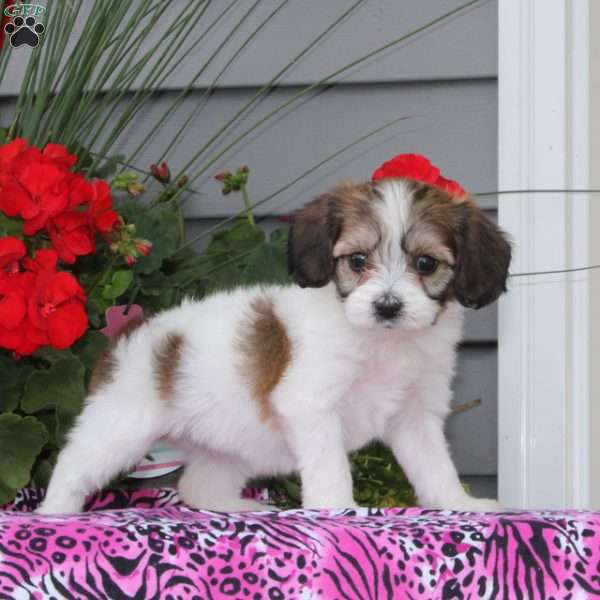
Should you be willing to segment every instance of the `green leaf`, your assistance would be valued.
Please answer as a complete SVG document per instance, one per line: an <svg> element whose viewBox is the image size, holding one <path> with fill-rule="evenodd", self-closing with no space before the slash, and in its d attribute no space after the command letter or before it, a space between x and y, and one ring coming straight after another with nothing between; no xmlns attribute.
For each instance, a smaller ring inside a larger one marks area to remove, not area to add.
<svg viewBox="0 0 600 600"><path fill-rule="evenodd" d="M36 351L34 355L36 359L40 359L48 363L52 364L57 362L61 360L73 356L70 348L60 350L47 346L45 346Z"/></svg>
<svg viewBox="0 0 600 600"><path fill-rule="evenodd" d="M107 300L113 300L125 293L131 284L134 276L132 270L118 270L113 273L110 283L103 286L102 297Z"/></svg>
<svg viewBox="0 0 600 600"><path fill-rule="evenodd" d="M45 458L37 460L32 473L32 479L37 487L46 488L50 480L58 455L58 451L54 450Z"/></svg>
<svg viewBox="0 0 600 600"><path fill-rule="evenodd" d="M243 221L232 228L221 232L214 236L204 258L204 266L197 265L198 274L190 273L192 279L206 279L208 292L234 287L238 285L250 285L258 283L279 283L284 284L289 282L289 276L287 272L287 229L280 229L272 233L268 242L263 231Z"/></svg>
<svg viewBox="0 0 600 600"><path fill-rule="evenodd" d="M0 505L8 502L14 498L17 491L27 484L30 480L32 467L36 458L48 440L48 434L43 424L33 417L21 417L15 414L1 414L0 419Z"/></svg>
<svg viewBox="0 0 600 600"><path fill-rule="evenodd" d="M48 433L48 443L50 446L57 447L59 446L58 431L59 431L58 422L55 408L50 410L47 410L36 413L35 417L44 425Z"/></svg>
<svg viewBox="0 0 600 600"><path fill-rule="evenodd" d="M289 235L289 227L282 227L272 231L270 238L271 243L278 246L287 251L287 247Z"/></svg>
<svg viewBox="0 0 600 600"><path fill-rule="evenodd" d="M238 266L230 264L225 267L220 268L206 277L206 292L211 293L230 289L241 284L240 270Z"/></svg>
<svg viewBox="0 0 600 600"><path fill-rule="evenodd" d="M23 394L24 384L27 377L33 368L29 360L25 359L15 359L5 351L0 351L0 412L9 412L15 410L18 406Z"/></svg>
<svg viewBox="0 0 600 600"><path fill-rule="evenodd" d="M191 283L202 279L210 270L214 265L209 256L201 255L187 260L179 264L174 272L168 278L172 285L186 287Z"/></svg>
<svg viewBox="0 0 600 600"><path fill-rule="evenodd" d="M50 408L56 407L59 415L76 415L80 411L85 394L84 380L85 376L85 367L77 357L72 356L55 361L48 369L36 371L29 376L25 386L25 393L21 405L23 410L30 414Z"/></svg>
<svg viewBox="0 0 600 600"><path fill-rule="evenodd" d="M264 231L257 227L250 225L247 220L242 220L229 229L222 230L214 235L206 251L206 255L211 257L213 263L217 264L249 251L264 243L266 238Z"/></svg>
<svg viewBox="0 0 600 600"><path fill-rule="evenodd" d="M152 250L148 257L140 257L133 268L134 272L141 275L147 275L160 269L164 259L172 255L177 248L179 236L177 213L174 206L171 202L155 206L151 208L134 201L127 201L122 204L120 211L126 222L136 225L136 237L149 240L152 244Z"/></svg>
<svg viewBox="0 0 600 600"><path fill-rule="evenodd" d="M7 216L0 212L0 237L10 236L21 237L22 235L22 221L19 219L11 218Z"/></svg>
<svg viewBox="0 0 600 600"><path fill-rule="evenodd" d="M103 179L107 179L111 177L117 171L119 164L126 160L126 156L122 154L118 154L106 160L103 165L99 167L88 173L88 177L93 177Z"/></svg>
<svg viewBox="0 0 600 600"><path fill-rule="evenodd" d="M176 290L173 288L164 288L158 297L159 303L159 308L166 308L170 307L174 305L176 301Z"/></svg>
<svg viewBox="0 0 600 600"><path fill-rule="evenodd" d="M105 350L109 342L108 338L105 335L98 331L88 330L84 336L72 347L74 353L88 370L90 370L94 367L103 351Z"/></svg>
<svg viewBox="0 0 600 600"><path fill-rule="evenodd" d="M86 311L88 315L90 326L95 329L101 329L105 324L105 319L106 301L100 298L95 297L95 295L90 295L86 304Z"/></svg>
<svg viewBox="0 0 600 600"><path fill-rule="evenodd" d="M287 259L285 247L278 244L265 244L250 254L246 259L246 265L243 270L243 275L244 283L250 284L259 283L279 283L283 284L289 282L289 277L287 267Z"/></svg>
<svg viewBox="0 0 600 600"><path fill-rule="evenodd" d="M147 296L159 296L162 290L171 285L164 273L160 271L156 271L147 275L143 275L139 277L140 285L140 289L141 293Z"/></svg>

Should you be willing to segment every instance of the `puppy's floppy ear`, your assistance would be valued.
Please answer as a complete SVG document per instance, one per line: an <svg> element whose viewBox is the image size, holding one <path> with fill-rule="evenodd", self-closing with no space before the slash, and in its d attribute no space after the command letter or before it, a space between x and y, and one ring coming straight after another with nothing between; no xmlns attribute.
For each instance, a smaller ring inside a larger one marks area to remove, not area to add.
<svg viewBox="0 0 600 600"><path fill-rule="evenodd" d="M327 193L310 202L293 217L288 243L288 269L295 282L302 287L323 287L332 279L335 268L335 261L333 255L333 247L340 234L342 225L342 215L336 208L336 196L332 193Z"/></svg>
<svg viewBox="0 0 600 600"><path fill-rule="evenodd" d="M511 258L511 247L505 235L472 200L468 199L460 207L456 233L457 261L455 269L454 290L457 300L466 307L478 309L496 300L506 289L506 281Z"/></svg>

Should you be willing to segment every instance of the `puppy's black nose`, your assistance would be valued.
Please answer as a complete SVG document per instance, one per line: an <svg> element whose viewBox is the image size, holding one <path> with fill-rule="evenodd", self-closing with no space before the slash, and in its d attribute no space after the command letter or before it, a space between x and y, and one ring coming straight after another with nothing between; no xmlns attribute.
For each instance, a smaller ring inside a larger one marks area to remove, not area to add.
<svg viewBox="0 0 600 600"><path fill-rule="evenodd" d="M396 297L390 294L386 294L374 302L375 315L378 320L392 320L398 316L402 309L402 302Z"/></svg>

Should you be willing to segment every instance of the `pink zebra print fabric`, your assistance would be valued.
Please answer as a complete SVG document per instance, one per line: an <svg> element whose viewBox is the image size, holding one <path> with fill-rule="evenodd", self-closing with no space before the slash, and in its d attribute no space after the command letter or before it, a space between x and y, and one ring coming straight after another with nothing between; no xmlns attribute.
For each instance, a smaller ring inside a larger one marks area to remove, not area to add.
<svg viewBox="0 0 600 600"><path fill-rule="evenodd" d="M474 514L422 509L368 509L329 511L291 511L230 514L192 510L181 504L173 490L152 490L102 493L90 501L87 513L69 517L40 517L30 513L39 502L39 492L24 491L11 506L0 512L0 599L210 599L235 598L255 600L310 599L376 600L385 599L574 599L600 596L600 514L587 512L510 512L495 514Z"/></svg>

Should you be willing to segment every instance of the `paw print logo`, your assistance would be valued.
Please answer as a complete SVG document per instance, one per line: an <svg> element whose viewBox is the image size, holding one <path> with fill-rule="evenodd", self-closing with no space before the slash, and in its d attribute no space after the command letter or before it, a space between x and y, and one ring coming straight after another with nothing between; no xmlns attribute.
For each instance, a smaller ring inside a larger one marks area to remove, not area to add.
<svg viewBox="0 0 600 600"><path fill-rule="evenodd" d="M17 16L12 23L7 23L4 28L5 32L9 37L10 41L12 47L16 48L23 45L27 45L31 47L36 47L39 42L39 36L43 33L45 29L43 24L37 22L33 16L28 16L25 20L22 16Z"/></svg>

